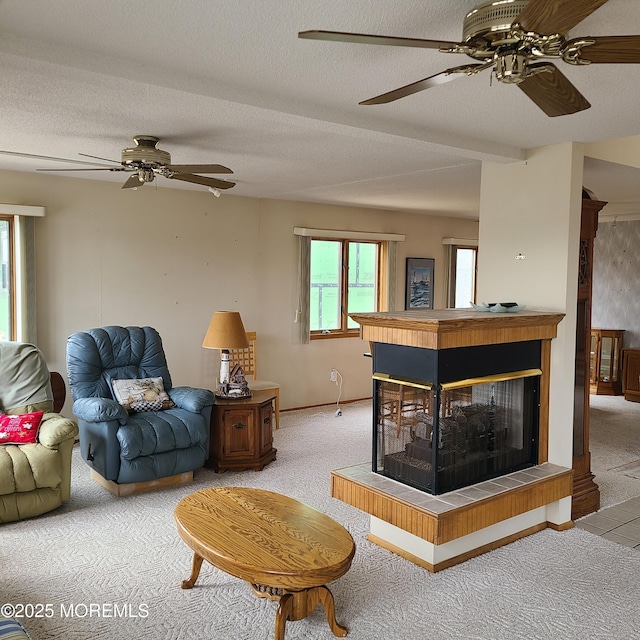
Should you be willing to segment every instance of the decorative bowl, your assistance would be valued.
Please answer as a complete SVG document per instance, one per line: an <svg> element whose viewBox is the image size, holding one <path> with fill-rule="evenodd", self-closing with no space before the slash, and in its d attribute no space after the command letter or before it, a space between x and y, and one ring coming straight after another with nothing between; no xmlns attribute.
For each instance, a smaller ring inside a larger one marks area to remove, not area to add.
<svg viewBox="0 0 640 640"><path fill-rule="evenodd" d="M490 303L483 302L479 305L474 303L471 303L475 310L484 312L503 313L516 313L526 308L525 305L519 305L514 302Z"/></svg>

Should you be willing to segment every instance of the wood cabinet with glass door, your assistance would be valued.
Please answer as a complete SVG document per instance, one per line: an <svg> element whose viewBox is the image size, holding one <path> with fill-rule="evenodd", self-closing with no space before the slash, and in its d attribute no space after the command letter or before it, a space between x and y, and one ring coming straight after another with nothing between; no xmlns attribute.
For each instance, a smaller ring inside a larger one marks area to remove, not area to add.
<svg viewBox="0 0 640 640"><path fill-rule="evenodd" d="M622 351L624 331L620 330L600 329L592 328L591 333L590 364L590 393L598 395L622 395Z"/></svg>

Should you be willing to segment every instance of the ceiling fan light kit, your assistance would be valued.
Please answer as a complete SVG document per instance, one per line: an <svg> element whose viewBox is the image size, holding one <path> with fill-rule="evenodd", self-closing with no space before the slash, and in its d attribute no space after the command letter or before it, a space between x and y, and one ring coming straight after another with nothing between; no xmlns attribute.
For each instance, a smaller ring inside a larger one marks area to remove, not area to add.
<svg viewBox="0 0 640 640"><path fill-rule="evenodd" d="M599 63L640 63L640 35L584 37L567 40L565 34L609 0L493 0L476 6L464 17L462 42L453 42L379 35L316 30L299 32L299 37L307 39L393 46L402 46L435 49L442 53L464 54L480 62L451 68L418 81L361 102L361 105L384 104L442 84L464 75L474 75L488 68L499 82L516 85L549 117L572 114L590 108L589 102L551 60L559 60L577 66Z"/></svg>

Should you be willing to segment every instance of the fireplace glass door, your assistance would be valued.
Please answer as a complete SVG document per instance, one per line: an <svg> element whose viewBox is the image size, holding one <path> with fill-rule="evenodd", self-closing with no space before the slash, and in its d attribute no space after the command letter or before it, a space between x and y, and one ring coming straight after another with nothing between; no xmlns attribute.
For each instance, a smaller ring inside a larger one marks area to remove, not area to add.
<svg viewBox="0 0 640 640"><path fill-rule="evenodd" d="M537 464L539 369L445 384L438 387L425 383L382 376L376 379L374 454L373 471L433 494L440 494Z"/></svg>

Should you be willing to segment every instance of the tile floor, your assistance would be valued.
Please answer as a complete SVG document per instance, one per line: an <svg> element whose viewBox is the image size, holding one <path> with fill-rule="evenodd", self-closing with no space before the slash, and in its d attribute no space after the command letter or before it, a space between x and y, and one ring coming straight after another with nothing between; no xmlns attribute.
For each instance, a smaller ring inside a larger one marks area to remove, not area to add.
<svg viewBox="0 0 640 640"><path fill-rule="evenodd" d="M640 497L635 497L623 503L602 510L596 513L587 516L575 522L575 526L620 544L640 550Z"/></svg>

